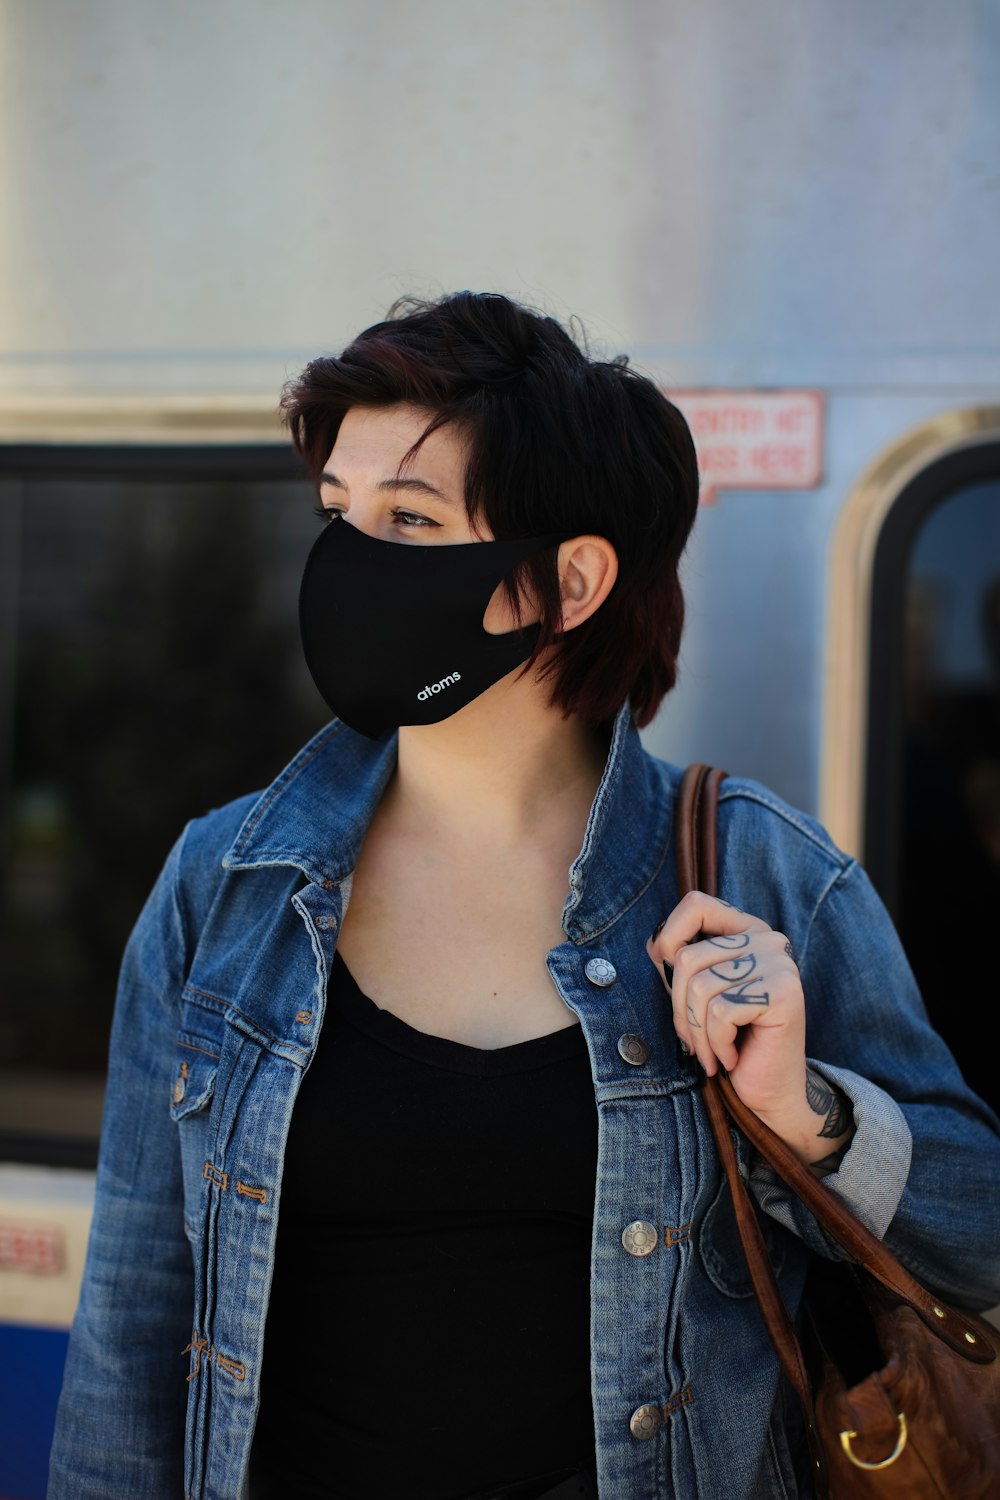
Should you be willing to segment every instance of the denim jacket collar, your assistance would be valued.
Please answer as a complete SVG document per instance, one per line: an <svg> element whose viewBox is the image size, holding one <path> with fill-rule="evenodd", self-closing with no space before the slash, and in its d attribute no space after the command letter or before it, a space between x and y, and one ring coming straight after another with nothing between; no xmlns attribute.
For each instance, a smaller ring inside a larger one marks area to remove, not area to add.
<svg viewBox="0 0 1000 1500"><path fill-rule="evenodd" d="M299 868L310 881L328 890L347 880L356 864L364 834L397 763L397 735L372 742L335 720L312 739L254 804L222 862L232 872L282 864ZM564 932L576 943L585 942L602 932L639 898L657 874L670 851L671 791L656 762L645 753L626 704L615 718L605 769L593 802L580 852L569 869L569 892L562 918Z"/></svg>
<svg viewBox="0 0 1000 1500"><path fill-rule="evenodd" d="M580 853L569 869L569 894L562 916L563 929L575 943L587 942L604 931L641 897L670 855L672 822L672 790L661 765L644 751L627 703L616 716L605 770L593 802Z"/></svg>
<svg viewBox="0 0 1000 1500"><path fill-rule="evenodd" d="M348 879L356 865L365 831L397 763L397 736L393 734L377 741L369 740L335 719L307 743L252 807L222 863L227 870L245 870L277 865L297 866L312 882L328 890Z"/></svg>

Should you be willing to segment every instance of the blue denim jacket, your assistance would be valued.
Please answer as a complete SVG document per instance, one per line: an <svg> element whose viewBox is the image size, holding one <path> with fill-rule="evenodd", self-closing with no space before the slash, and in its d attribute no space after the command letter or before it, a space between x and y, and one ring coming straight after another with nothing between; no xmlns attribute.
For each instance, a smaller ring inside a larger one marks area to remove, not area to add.
<svg viewBox="0 0 1000 1500"><path fill-rule="evenodd" d="M96 1206L79 1310L73 1328L51 1466L49 1500L222 1500L242 1496L255 1421L286 1136L296 1094L323 1024L328 976L363 834L395 763L394 739L372 744L335 722L315 738L262 796L243 799L191 823L173 849L127 946L114 1023ZM592 1381L601 1500L766 1500L809 1493L796 1480L775 1359L755 1309L693 1067L681 1056L644 940L678 900L672 825L679 772L647 755L623 711L570 881L561 942L546 959L553 982L586 1033L599 1112L599 1156L592 1257ZM803 971L812 1064L852 1099L857 1135L831 1185L925 1282L953 1301L979 1308L1000 1301L1000 1148L996 1118L966 1089L942 1041L931 1031L898 940L864 874L813 822L750 781L726 782L719 813L720 894L788 935ZM808 1247L831 1253L810 1218L760 1164L746 1163L787 1300L798 1305ZM310 1307L302 1305L303 1361L287 1378L306 1384L338 1351L309 1345ZM629 1253L622 1233L635 1220L656 1226L652 1253ZM587 962L600 957L614 966L611 984L588 979Z"/></svg>

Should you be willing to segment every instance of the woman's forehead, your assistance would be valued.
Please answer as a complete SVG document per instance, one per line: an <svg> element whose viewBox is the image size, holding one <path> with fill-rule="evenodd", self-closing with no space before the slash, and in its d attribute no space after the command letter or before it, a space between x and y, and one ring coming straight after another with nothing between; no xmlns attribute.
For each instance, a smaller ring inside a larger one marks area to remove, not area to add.
<svg viewBox="0 0 1000 1500"><path fill-rule="evenodd" d="M358 481L375 481L397 473L405 463L405 473L427 479L436 487L460 497L463 493L467 451L466 443L453 424L447 424L423 437L433 418L431 414L415 406L402 404L389 407L353 407L344 415L335 442L324 468L348 484L350 474Z"/></svg>

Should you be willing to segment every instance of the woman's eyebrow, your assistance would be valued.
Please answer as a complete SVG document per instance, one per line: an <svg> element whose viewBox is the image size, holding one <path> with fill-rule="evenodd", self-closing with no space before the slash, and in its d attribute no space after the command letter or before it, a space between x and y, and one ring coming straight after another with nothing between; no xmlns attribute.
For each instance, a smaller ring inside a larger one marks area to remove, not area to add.
<svg viewBox="0 0 1000 1500"><path fill-rule="evenodd" d="M383 492L407 491L427 494L447 504L456 504L455 500L430 482L415 476L397 476L378 481L376 489ZM320 485L326 484L342 490L347 489L342 480L332 472L326 471L321 476Z"/></svg>

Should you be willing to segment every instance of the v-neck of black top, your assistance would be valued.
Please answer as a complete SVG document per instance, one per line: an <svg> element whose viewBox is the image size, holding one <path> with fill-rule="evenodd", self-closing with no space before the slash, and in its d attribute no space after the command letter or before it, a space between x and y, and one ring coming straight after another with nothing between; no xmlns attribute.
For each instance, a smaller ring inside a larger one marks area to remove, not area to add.
<svg viewBox="0 0 1000 1500"><path fill-rule="evenodd" d="M493 1049L483 1049L416 1029L389 1010L380 1007L362 991L339 952L335 955L329 997L331 1002L350 1024L383 1046L417 1061L453 1072L483 1077L528 1072L586 1052L582 1029L577 1022L539 1037Z"/></svg>
<svg viewBox="0 0 1000 1500"><path fill-rule="evenodd" d="M590 1389L589 1302L592 1218L596 1176L597 1112L586 1044L579 1025L490 1051L422 1033L366 998L341 960L331 973L327 1017L293 1109L279 1200L278 1239L265 1340L260 1407L251 1467L252 1500L399 1500L444 1500L592 1462L594 1437Z"/></svg>

